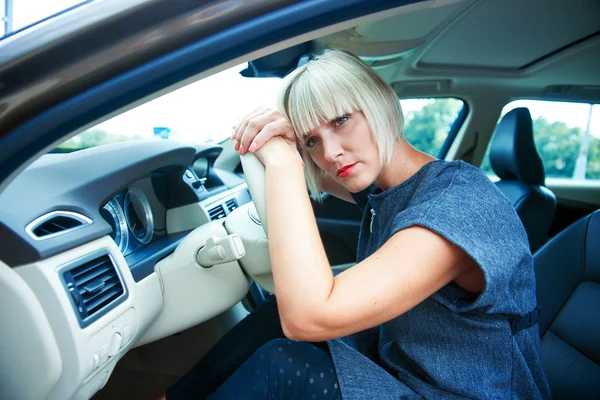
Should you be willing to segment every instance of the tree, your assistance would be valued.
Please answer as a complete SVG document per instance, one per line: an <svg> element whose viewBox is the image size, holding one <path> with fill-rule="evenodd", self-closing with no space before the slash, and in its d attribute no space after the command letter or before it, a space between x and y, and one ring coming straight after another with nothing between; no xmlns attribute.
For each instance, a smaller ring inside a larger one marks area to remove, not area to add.
<svg viewBox="0 0 600 400"><path fill-rule="evenodd" d="M572 179L584 132L578 127L571 128L561 121L557 121L550 123L547 119L540 117L533 122L534 140L545 167L546 177ZM600 139L591 136L588 153L588 160L586 172L586 179L600 179ZM480 169L489 174L493 174L489 161L489 146Z"/></svg>
<svg viewBox="0 0 600 400"><path fill-rule="evenodd" d="M600 138L594 137L590 137L590 143L588 153L588 162L586 170L586 179L595 179L600 180Z"/></svg>
<svg viewBox="0 0 600 400"><path fill-rule="evenodd" d="M583 133L579 127L569 128L563 121L558 121L550 123L545 118L541 117L534 121L533 127L534 131L534 141L543 161L547 177L558 178L572 178L581 143Z"/></svg>
<svg viewBox="0 0 600 400"><path fill-rule="evenodd" d="M140 139L139 135L130 136L126 135L112 134L100 129L91 129L86 131L85 131L70 139L61 144L57 149L59 151L72 151L111 143L127 141Z"/></svg>
<svg viewBox="0 0 600 400"><path fill-rule="evenodd" d="M406 113L405 120L404 136L414 147L433 156L437 156L442 146L448 135L450 129L457 117L463 105L462 101L455 99L447 98L449 99L431 99L428 104L418 111Z"/></svg>

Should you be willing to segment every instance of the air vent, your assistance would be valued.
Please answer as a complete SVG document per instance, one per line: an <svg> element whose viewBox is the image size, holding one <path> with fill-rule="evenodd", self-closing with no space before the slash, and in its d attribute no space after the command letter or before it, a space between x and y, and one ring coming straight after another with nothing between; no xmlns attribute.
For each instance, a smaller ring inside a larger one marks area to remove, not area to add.
<svg viewBox="0 0 600 400"><path fill-rule="evenodd" d="M125 290L112 260L107 253L98 257L95 257L75 267L63 272L63 278L67 289L73 301L81 326L84 327L107 312L122 301L125 297Z"/></svg>
<svg viewBox="0 0 600 400"><path fill-rule="evenodd" d="M32 237L37 240L47 239L72 230L91 224L92 220L80 214L66 211L55 211L38 218L29 224L26 228L26 232Z"/></svg>
<svg viewBox="0 0 600 400"><path fill-rule="evenodd" d="M210 220L212 221L217 220L226 216L226 212L221 204L215 207L214 207L208 211Z"/></svg>
<svg viewBox="0 0 600 400"><path fill-rule="evenodd" d="M238 208L238 204L235 198L232 198L225 203L225 207L227 208L228 212L229 213L233 211Z"/></svg>

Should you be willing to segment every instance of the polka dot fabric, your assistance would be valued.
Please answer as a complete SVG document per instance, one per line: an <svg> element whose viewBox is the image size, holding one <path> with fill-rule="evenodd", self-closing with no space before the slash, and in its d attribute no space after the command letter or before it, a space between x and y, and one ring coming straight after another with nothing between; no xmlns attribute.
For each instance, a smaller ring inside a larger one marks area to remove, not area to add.
<svg viewBox="0 0 600 400"><path fill-rule="evenodd" d="M258 350L220 387L208 399L213 400L251 400L258 399L287 400L309 400L316 399L325 400L342 399L332 360L327 352L309 343L292 341L285 339L275 339L265 344Z"/></svg>

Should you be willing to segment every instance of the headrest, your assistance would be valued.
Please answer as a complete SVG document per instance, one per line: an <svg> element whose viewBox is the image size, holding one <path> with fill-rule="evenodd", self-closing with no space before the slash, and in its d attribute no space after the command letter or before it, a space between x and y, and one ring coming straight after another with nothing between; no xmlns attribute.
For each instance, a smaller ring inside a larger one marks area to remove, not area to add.
<svg viewBox="0 0 600 400"><path fill-rule="evenodd" d="M515 108L506 114L498 124L493 135L490 151L490 163L493 170L498 177L503 180L516 180L531 184L544 185L545 176L543 163L533 140L533 123L529 110L525 108Z"/></svg>

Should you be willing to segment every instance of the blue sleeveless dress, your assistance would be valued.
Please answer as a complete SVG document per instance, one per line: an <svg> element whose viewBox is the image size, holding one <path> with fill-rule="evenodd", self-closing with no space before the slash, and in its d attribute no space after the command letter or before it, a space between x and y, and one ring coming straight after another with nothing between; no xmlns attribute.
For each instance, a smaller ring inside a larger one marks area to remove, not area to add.
<svg viewBox="0 0 600 400"><path fill-rule="evenodd" d="M341 390L343 399L453 399L476 398L480 399L551 398L550 390L541 363L534 276L533 263L525 230L511 204L482 171L466 162L437 160L427 164L408 180L393 188L379 193L362 192L352 196L364 211L357 253L357 263L371 255L395 233L410 226L421 226L437 233L461 248L477 262L485 275L485 291L474 296L451 283L406 313L381 325L328 343Z"/></svg>

